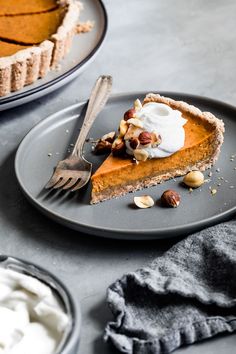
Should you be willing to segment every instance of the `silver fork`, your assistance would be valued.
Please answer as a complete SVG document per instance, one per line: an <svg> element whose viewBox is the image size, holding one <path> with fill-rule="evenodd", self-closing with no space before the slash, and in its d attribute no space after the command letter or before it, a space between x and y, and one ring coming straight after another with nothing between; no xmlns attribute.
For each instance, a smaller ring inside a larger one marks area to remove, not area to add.
<svg viewBox="0 0 236 354"><path fill-rule="evenodd" d="M83 155L83 146L89 131L94 121L99 113L105 105L111 91L112 83L112 76L100 76L96 82L91 93L86 113L83 124L73 150L69 157L63 160L58 163L51 178L44 188L48 189L52 188L55 189L59 189L75 191L86 185L89 181L92 170L92 164L88 161L87 161Z"/></svg>

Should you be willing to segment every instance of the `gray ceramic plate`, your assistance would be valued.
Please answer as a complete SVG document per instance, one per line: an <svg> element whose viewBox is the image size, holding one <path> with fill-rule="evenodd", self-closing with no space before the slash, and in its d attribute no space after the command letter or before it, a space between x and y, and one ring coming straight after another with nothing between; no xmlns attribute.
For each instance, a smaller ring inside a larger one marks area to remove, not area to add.
<svg viewBox="0 0 236 354"><path fill-rule="evenodd" d="M75 36L71 51L61 63L59 71L53 70L44 78L31 85L24 87L22 90L12 93L5 97L0 98L0 111L26 103L41 97L61 87L69 82L85 70L90 63L94 60L101 47L106 35L107 29L107 14L104 6L101 0L87 0L84 4L84 10L82 11L80 21L82 22L88 20L94 21L94 29L89 33L83 34Z"/></svg>
<svg viewBox="0 0 236 354"><path fill-rule="evenodd" d="M63 159L68 146L75 141L75 138L82 120L77 118L84 107L83 103L72 106L49 117L41 122L29 132L22 142L17 153L15 163L16 174L21 187L27 198L41 211L46 215L56 221L79 231L105 237L128 239L148 239L172 237L189 233L221 221L233 215L236 211L236 158L232 162L230 157L236 153L235 137L236 133L236 108L215 100L184 94L163 92L163 94L178 100L183 100L198 107L204 111L210 111L220 118L224 120L226 128L225 139L219 160L212 170L211 182L205 184L199 189L195 190L191 193L181 185L182 178L169 181L155 187L96 205L89 205L91 185L89 185L76 194L60 192L46 192L43 187L49 179L58 160ZM141 100L145 94L138 92L137 93L117 95L112 97L103 111L98 117L90 133L90 137L97 138L110 131L116 130L119 121L123 114L138 96ZM182 195L182 201L179 207L175 209L162 208L158 201L163 191L170 188L174 189ZM157 205L150 209L136 209L133 205L133 195L149 194L157 201ZM93 162L95 171L104 158L95 156L91 151L91 145L87 143L85 149L88 160ZM209 187L215 188L219 191L213 196L210 191ZM208 179L209 171L204 174Z"/></svg>

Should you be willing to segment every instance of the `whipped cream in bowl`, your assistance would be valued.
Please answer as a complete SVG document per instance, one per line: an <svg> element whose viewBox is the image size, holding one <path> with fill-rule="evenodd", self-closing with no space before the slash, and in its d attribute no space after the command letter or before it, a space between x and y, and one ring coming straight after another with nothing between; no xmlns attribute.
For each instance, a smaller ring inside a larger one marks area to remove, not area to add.
<svg viewBox="0 0 236 354"><path fill-rule="evenodd" d="M61 282L48 272L35 265L10 257L4 256L0 256L0 354L73 354L78 345L79 329L80 324L79 309L68 290Z"/></svg>
<svg viewBox="0 0 236 354"><path fill-rule="evenodd" d="M151 147L150 144L146 146L140 146L137 148L145 150L147 154L149 159L154 158L162 158L167 157L173 154L178 151L184 146L185 138L185 133L184 126L188 120L182 117L182 113L180 111L172 109L172 108L165 104L156 102L149 102L144 105L138 110L137 110L135 115L137 119L141 122L142 127L136 130L136 134L132 135L138 139L139 134L143 131L151 133L156 133L160 138L160 143ZM129 155L134 155L134 150L131 146L130 141L125 135L126 151Z"/></svg>

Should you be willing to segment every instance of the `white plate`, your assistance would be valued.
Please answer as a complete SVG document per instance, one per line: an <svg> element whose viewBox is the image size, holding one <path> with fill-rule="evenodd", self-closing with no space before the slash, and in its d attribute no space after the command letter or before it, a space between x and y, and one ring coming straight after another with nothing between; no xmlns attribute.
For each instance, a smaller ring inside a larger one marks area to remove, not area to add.
<svg viewBox="0 0 236 354"><path fill-rule="evenodd" d="M61 87L66 84L84 71L95 58L103 43L107 32L107 13L104 5L101 0L86 0L80 19L81 22L88 20L94 21L94 27L92 31L88 33L75 36L71 50L64 60L60 63L60 70L51 71L45 78L38 80L33 84L25 87L21 90L0 98L0 111L15 107L41 97Z"/></svg>

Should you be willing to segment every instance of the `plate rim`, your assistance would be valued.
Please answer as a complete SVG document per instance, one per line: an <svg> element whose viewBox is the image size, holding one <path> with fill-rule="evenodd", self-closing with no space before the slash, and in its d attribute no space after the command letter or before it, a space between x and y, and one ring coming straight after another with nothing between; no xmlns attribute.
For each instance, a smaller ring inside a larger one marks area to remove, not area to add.
<svg viewBox="0 0 236 354"><path fill-rule="evenodd" d="M49 121L55 119L56 116L66 112L71 111L85 104L87 101L82 101L69 106L48 116L32 127L19 144L15 157L14 165L16 177L21 189L28 200L47 217L63 225L71 228L75 230L80 231L97 236L108 238L136 240L159 239L174 237L172 232L175 232L176 236L183 234L184 235L189 229L191 234L192 233L205 227L209 227L232 216L236 211L236 205L226 211L202 220L182 225L162 228L151 228L147 230L131 229L123 229L104 227L100 227L74 221L53 211L46 207L28 192L21 180L21 179L18 167L19 163L18 163L20 154L31 134L36 130ZM117 100L122 97L133 96L145 96L147 92L157 92L162 95L169 96L191 97L194 99L199 100L216 105L224 106L224 108L236 111L236 107L228 103L212 98L199 95L170 91L159 91L155 90L149 91L132 91L116 93L111 95L108 102Z"/></svg>
<svg viewBox="0 0 236 354"><path fill-rule="evenodd" d="M80 62L64 73L53 79L43 84L23 92L19 92L12 96L8 96L1 98L0 96L0 106L9 104L16 101L26 99L35 94L48 89L66 79L75 73L90 62L94 57L98 53L102 47L106 38L108 30L108 14L105 6L103 0L96 0L100 7L102 11L104 20L104 25L102 33L100 38L97 44L87 56Z"/></svg>

